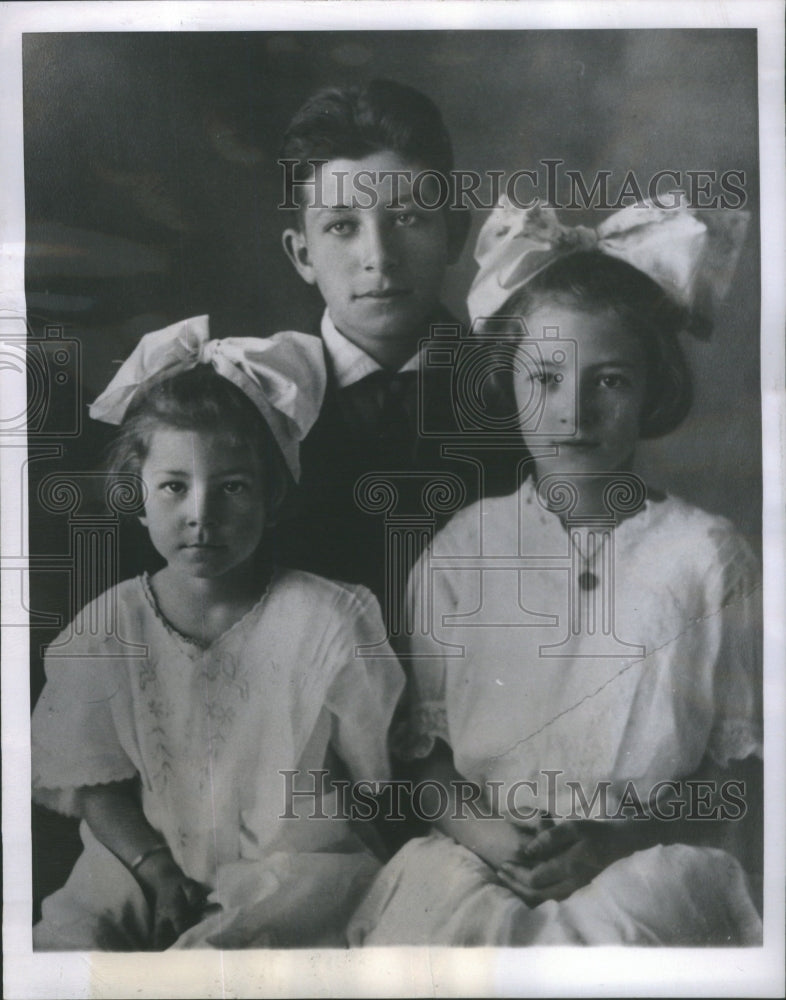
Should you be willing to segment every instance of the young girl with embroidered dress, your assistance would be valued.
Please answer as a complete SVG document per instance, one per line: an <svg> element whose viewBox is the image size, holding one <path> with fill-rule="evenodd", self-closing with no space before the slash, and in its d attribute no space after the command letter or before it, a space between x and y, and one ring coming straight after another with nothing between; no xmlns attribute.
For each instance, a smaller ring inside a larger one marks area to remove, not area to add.
<svg viewBox="0 0 786 1000"><path fill-rule="evenodd" d="M434 822L430 836L411 841L388 863L352 921L349 940L356 944L630 944L713 945L761 943L761 922L746 873L734 854L757 844L742 817L757 819L761 744L759 575L753 553L727 520L646 487L631 471L637 439L662 436L682 422L690 405L690 379L676 333L689 326L699 331L703 305L729 281L745 224L743 216L636 204L616 213L595 230L563 227L550 207L521 210L504 203L484 223L476 254L481 267L469 296L470 314L512 331L514 360L505 376L530 459L518 494L488 500L454 516L412 573L409 595L432 626L412 638L413 672L408 750L417 777L430 780L417 801Z"/></svg>
<svg viewBox="0 0 786 1000"><path fill-rule="evenodd" d="M91 409L92 417L121 425L111 464L115 472L136 473L145 488L143 522L166 565L154 574L126 580L79 613L72 629L51 644L46 657L47 683L32 715L34 796L42 804L81 818L82 853L64 887L45 900L34 933L35 948L133 950L179 946L341 946L348 916L380 864L344 819L308 822L308 815L336 815L329 777L306 774L309 768L371 781L387 778L386 732L404 677L385 643L364 659L355 649L380 643L385 634L375 599L367 590L273 567L259 556L261 541L299 470L298 445L318 414L325 383L321 346L315 338L289 331L272 337L211 340L205 316L145 336ZM296 794L317 788L325 797Z"/></svg>

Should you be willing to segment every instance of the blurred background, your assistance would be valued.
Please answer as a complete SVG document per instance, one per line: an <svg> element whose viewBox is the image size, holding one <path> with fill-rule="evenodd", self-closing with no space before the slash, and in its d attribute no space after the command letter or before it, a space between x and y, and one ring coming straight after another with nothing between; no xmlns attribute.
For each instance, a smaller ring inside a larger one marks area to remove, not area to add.
<svg viewBox="0 0 786 1000"><path fill-rule="evenodd" d="M694 411L681 429L667 438L642 446L638 468L652 483L733 519L757 546L760 539L761 479L759 359L758 168L756 34L751 30L553 30L313 33L29 33L24 40L25 177L27 234L26 287L29 326L37 338L53 331L70 344L63 385L50 401L49 431L73 427L58 456L30 461L31 554L46 557L69 552L69 516L37 501L39 487L48 475L96 469L110 432L86 419L85 404L95 398L142 334L185 317L209 312L214 335L265 335L283 328L314 330L322 308L317 292L300 282L280 246L282 181L276 162L282 133L302 101L318 87L384 76L421 88L438 104L453 138L457 168L477 171L539 169L541 159L563 159L557 195L564 203L571 197L564 170L580 170L589 187L598 171L609 171L612 199L631 168L643 186L660 170L741 171L752 217L737 276L710 342L685 341L697 382ZM63 572L34 573L31 583L33 700L42 685L41 648L67 623L72 599ZM63 860L75 846L72 826L54 827L37 814L36 896L69 871ZM475 212L467 247L445 283L445 302L460 318L474 269L471 250L485 212ZM143 566L148 556L143 536L130 527L121 533L121 564ZM571 211L570 222L598 222L608 213ZM98 499L87 488L80 516L96 514Z"/></svg>

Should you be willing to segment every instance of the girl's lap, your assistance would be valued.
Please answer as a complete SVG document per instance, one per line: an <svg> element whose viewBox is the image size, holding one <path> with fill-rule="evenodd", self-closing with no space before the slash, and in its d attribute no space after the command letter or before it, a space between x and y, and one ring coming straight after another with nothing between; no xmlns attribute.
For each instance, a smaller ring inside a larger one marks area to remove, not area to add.
<svg viewBox="0 0 786 1000"><path fill-rule="evenodd" d="M496 882L493 870L474 853L435 829L428 836L410 840L383 869L350 923L348 934L350 945L419 945L428 944L466 946L505 943L508 928L521 904L515 896Z"/></svg>
<svg viewBox="0 0 786 1000"><path fill-rule="evenodd" d="M564 943L563 937L584 944L624 943L641 945L708 946L748 945L761 943L761 921L752 900L745 874L738 862L727 852L714 848L675 844L666 846L660 845L635 853L612 864L591 882L558 905L558 923L560 935L554 943Z"/></svg>
<svg viewBox="0 0 786 1000"><path fill-rule="evenodd" d="M493 870L466 848L435 831L430 836L410 841L382 871L349 926L350 944L379 945L420 944L510 946L558 944L717 945L761 943L761 921L751 899L744 873L738 862L723 850L682 845L660 846L636 853L612 864L587 885L562 902L548 901L532 909L496 880Z"/></svg>
<svg viewBox="0 0 786 1000"><path fill-rule="evenodd" d="M175 948L328 947L345 947L344 929L350 916L378 872L380 863L367 851L344 852L327 849L298 853L280 851L252 860L242 859L219 866L215 879L216 890L210 895L203 919L179 937ZM138 883L121 862L97 840L83 822L81 831L84 848L65 885L42 903L42 920L34 927L34 948L41 951L143 951L152 949L152 912Z"/></svg>
<svg viewBox="0 0 786 1000"><path fill-rule="evenodd" d="M137 881L115 856L93 836L86 824L82 822L80 830L84 848L64 886L43 901L41 921L33 928L33 942L35 950L91 950L130 951L145 950L150 947L152 920L151 910Z"/></svg>
<svg viewBox="0 0 786 1000"><path fill-rule="evenodd" d="M201 922L182 935L175 948L218 947L227 949L308 947L337 948L346 947L345 927L352 913L368 889L379 870L379 862L367 853L291 853L275 852L259 863L239 861L219 867L216 880L223 905L214 907ZM210 897L215 902L220 897L218 891Z"/></svg>

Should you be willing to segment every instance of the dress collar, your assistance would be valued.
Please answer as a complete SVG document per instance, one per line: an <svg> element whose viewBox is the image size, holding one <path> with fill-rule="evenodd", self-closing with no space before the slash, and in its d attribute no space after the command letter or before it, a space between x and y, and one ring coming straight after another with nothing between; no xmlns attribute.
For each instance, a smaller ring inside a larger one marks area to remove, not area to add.
<svg viewBox="0 0 786 1000"><path fill-rule="evenodd" d="M541 503L537 495L537 485L531 475L522 482L517 494L520 518L524 518L526 523L532 523L533 519L538 523L541 537L555 541L559 539L564 540L569 534L568 529L559 516ZM612 528L616 537L625 536L634 524L640 529L652 520L654 506L651 499L648 495L639 511L632 516L621 518ZM593 530L593 526L584 524L577 530L585 532ZM669 498L653 490L656 496L663 500Z"/></svg>

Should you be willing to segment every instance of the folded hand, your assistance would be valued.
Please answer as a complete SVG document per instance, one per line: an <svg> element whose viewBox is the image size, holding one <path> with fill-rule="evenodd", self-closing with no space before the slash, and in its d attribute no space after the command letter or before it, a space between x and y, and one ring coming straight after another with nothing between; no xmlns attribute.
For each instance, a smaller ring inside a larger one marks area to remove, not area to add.
<svg viewBox="0 0 786 1000"><path fill-rule="evenodd" d="M589 883L610 864L635 850L631 836L630 821L603 821L581 820L565 822L542 830L520 849L516 861L503 863L497 871L498 879L532 908L549 899L563 900L579 888Z"/></svg>
<svg viewBox="0 0 786 1000"><path fill-rule="evenodd" d="M162 880L156 888L154 907L153 946L157 950L163 950L173 944L181 934L200 920L204 909L207 895L206 888L199 883L178 872Z"/></svg>

